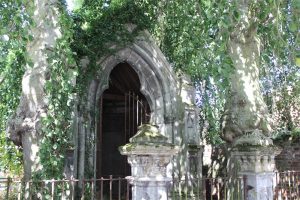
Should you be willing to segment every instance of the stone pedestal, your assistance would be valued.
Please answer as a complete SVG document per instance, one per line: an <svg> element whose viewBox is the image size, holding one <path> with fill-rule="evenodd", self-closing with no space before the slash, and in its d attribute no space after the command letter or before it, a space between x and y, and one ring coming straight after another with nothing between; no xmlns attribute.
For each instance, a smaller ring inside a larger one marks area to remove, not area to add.
<svg viewBox="0 0 300 200"><path fill-rule="evenodd" d="M275 168L275 162L274 160L275 154L271 147L256 147L254 148L250 148L246 151L237 150L233 152L234 160L239 164L240 168L238 174L240 177L245 176L246 180L243 187L245 187L244 193L246 191L247 200L268 200L273 199L273 190L275 186L274 184L275 172L274 174Z"/></svg>
<svg viewBox="0 0 300 200"><path fill-rule="evenodd" d="M203 146L197 145L188 145L187 158L188 156L187 163L187 171L185 177L185 185L187 193L186 195L190 200L195 199L199 199L201 195L199 192L200 192L203 187L202 184L202 164Z"/></svg>
<svg viewBox="0 0 300 200"><path fill-rule="evenodd" d="M167 138L159 133L157 127L152 125L145 124L140 126L137 134L130 139L130 143L123 146L119 149L122 155L128 155L128 161L131 166L131 176L127 178L132 186L132 200L168 200L168 189L170 184L172 180L170 177L167 177L167 166L170 162L173 156L178 152L178 148L171 144L167 143Z"/></svg>
<svg viewBox="0 0 300 200"><path fill-rule="evenodd" d="M275 162L274 158L277 153L277 149L272 144L272 140L269 139L259 134L255 133L245 137L238 140L234 149L233 150L231 159L239 166L238 168L237 175L240 177L245 177L243 184L243 190L244 196L248 200L269 200L273 199L273 191L275 187ZM247 143L247 141L251 141L251 143Z"/></svg>

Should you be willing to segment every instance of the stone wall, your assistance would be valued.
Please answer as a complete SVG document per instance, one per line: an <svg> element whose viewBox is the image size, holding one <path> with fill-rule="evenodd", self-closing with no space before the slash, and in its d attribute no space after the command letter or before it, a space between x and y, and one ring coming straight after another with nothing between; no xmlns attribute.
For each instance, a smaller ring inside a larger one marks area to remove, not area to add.
<svg viewBox="0 0 300 200"><path fill-rule="evenodd" d="M283 171L300 171L300 139L290 140L287 138L283 140L274 141L275 145L280 148L279 153L275 158L275 162L276 170L280 172ZM224 173L226 170L226 161L229 157L229 153L227 147L223 146L217 146L205 145L205 151L203 157L204 166L203 173L204 176L215 177L224 175Z"/></svg>
<svg viewBox="0 0 300 200"><path fill-rule="evenodd" d="M282 149L280 154L275 157L275 161L277 170L280 171L288 171L286 170L293 171L300 171L300 138L292 140L289 140L289 139L277 141L276 142Z"/></svg>
<svg viewBox="0 0 300 200"><path fill-rule="evenodd" d="M151 110L150 123L158 126L159 132L167 138L170 143L181 147L177 155L171 162L167 170L168 175L172 175L177 178L186 179L190 177L197 178L201 178L202 163L199 157L202 153L199 128L198 125L198 112L195 103L195 89L189 77L182 73L174 73L171 66L150 35L146 30L139 34L134 43L124 48L118 49L114 54L103 58L99 58L97 62L98 69L93 78L91 78L87 93L87 98L86 102L80 102L83 106L78 115L82 121L75 122L78 131L74 133L77 152L75 156L76 173L75 177L81 178L89 176L84 172L89 171L95 172L95 163L96 153L85 154L86 150L93 152L96 145L95 140L89 141L85 138L94 138L98 127L94 124L99 120L96 115L91 114L94 110L99 110L98 105L99 100L104 91L109 87L109 77L112 70L120 63L125 62L132 67L137 74L141 85L140 91L146 99ZM200 161L195 164L195 160ZM84 118L83 116L89 116Z"/></svg>

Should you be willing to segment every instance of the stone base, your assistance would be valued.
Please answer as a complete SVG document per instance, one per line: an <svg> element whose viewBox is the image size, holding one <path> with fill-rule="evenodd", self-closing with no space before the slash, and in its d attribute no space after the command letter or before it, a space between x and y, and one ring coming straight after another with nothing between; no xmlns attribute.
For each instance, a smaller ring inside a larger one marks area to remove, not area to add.
<svg viewBox="0 0 300 200"><path fill-rule="evenodd" d="M274 186L275 180L274 182L275 173L271 172L267 173L245 173L242 175L246 175L247 179L246 178L247 188L247 199L250 200L272 200L273 198L273 192Z"/></svg>
<svg viewBox="0 0 300 200"><path fill-rule="evenodd" d="M168 200L168 190L171 180L170 178L157 179L153 178L139 178L139 179L131 177L126 178L128 179L132 186L132 199L141 200Z"/></svg>
<svg viewBox="0 0 300 200"><path fill-rule="evenodd" d="M273 199L273 190L275 187L275 163L274 158L277 153L276 148L269 146L254 146L248 145L250 146L243 146L243 148L238 148L233 151L231 158L237 166L233 167L238 171L236 175L241 177L244 176L246 177L246 182L245 188L247 200L268 200Z"/></svg>
<svg viewBox="0 0 300 200"><path fill-rule="evenodd" d="M167 167L171 160L173 156L178 153L179 148L167 142L167 138L159 133L157 126L149 125L145 124L141 126L140 125L138 133L130 139L130 143L123 146L119 148L121 154L128 156L128 161L131 166L131 170L132 176L128 177L127 178L132 186L132 200L168 200L168 191L172 178L167 176Z"/></svg>

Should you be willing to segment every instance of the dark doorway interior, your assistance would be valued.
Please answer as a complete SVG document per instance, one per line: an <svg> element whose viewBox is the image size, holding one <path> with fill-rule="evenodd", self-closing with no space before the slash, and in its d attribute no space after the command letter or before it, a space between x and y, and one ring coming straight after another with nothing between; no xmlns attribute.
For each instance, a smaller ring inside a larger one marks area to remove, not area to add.
<svg viewBox="0 0 300 200"><path fill-rule="evenodd" d="M146 99L140 91L140 82L137 74L128 63L120 63L111 72L109 80L109 87L103 94L99 102L100 114L100 118L98 126L97 157L97 178L113 175L113 177L124 177L130 175L130 168L127 162L127 158L119 153L118 147L123 145L129 142L129 138L133 136L137 131L137 127L141 124L149 121L149 117L150 109Z"/></svg>

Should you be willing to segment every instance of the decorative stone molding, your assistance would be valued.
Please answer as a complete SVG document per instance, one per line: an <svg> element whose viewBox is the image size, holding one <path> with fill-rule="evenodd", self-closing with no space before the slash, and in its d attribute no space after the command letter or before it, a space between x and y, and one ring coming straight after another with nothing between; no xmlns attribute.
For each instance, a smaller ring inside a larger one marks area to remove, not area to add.
<svg viewBox="0 0 300 200"><path fill-rule="evenodd" d="M263 134L261 130L256 129L256 130L249 132L246 133L241 136L234 141L234 146L243 145L253 145L266 146L273 145L273 141L268 137Z"/></svg>
<svg viewBox="0 0 300 200"><path fill-rule="evenodd" d="M170 162L173 155L177 154L179 148L167 142L167 138L159 133L157 126L146 124L139 126L137 134L130 139L130 143L123 146L119 148L122 155L128 155L128 161L131 166L131 176L127 178L132 186L132 200L139 200L143 199L152 200L168 200L168 186L173 179L167 176L167 166Z"/></svg>
<svg viewBox="0 0 300 200"><path fill-rule="evenodd" d="M264 200L273 199L273 190L275 186L274 177L275 166L275 162L274 158L278 152L277 148L272 146L255 146L244 146L243 149L241 145L232 152L232 158L239 167L238 174L240 176L246 176L246 185L242 186L244 187L251 188L247 192L247 200Z"/></svg>
<svg viewBox="0 0 300 200"><path fill-rule="evenodd" d="M185 178L186 178L185 186L187 189L187 195L191 200L193 199L197 199L201 196L200 192L203 188L202 181L198 181L202 179L202 158L204 147L201 145L188 145L188 150L187 154L188 160L187 158L188 166L188 170L187 170Z"/></svg>
<svg viewBox="0 0 300 200"><path fill-rule="evenodd" d="M273 172L275 168L275 159L274 161L275 156L276 148L272 147L265 148L259 147L251 147L253 148L248 148L247 151L243 151L239 150L240 151L235 151L231 154L233 155L240 166L240 171L244 173L245 172L261 173L264 172Z"/></svg>
<svg viewBox="0 0 300 200"><path fill-rule="evenodd" d="M187 143L187 144L198 145L199 145L200 141L199 143L200 136L198 133L198 129L197 113L195 108L193 107L186 107L185 110L185 139Z"/></svg>
<svg viewBox="0 0 300 200"><path fill-rule="evenodd" d="M127 62L137 73L141 83L141 91L146 98L152 111L150 122L159 125L160 130L162 130L164 125L163 117L171 115L175 108L173 103L176 98L176 86L177 78L173 73L170 65L166 60L162 53L151 38L150 34L146 30L139 35L134 44L129 47L121 49L114 54L108 57L102 58L97 62L99 69L96 76L101 77L101 79L96 81L96 88L90 87L88 93L92 95L92 98L90 102L97 101L105 89L108 89L108 82L109 74L116 65L121 62Z"/></svg>
<svg viewBox="0 0 300 200"><path fill-rule="evenodd" d="M180 94L183 102L184 103L190 106L194 106L195 104L195 89L189 76L185 74L181 73L179 76L180 80L179 82L180 86L179 87L181 90Z"/></svg>
<svg viewBox="0 0 300 200"><path fill-rule="evenodd" d="M144 135L140 139L136 138L131 141L120 149L124 154L128 154L129 159L132 164L139 163L137 158L133 158L134 155L143 155L143 160L147 160L146 156L152 156L154 160L148 159L153 161L158 157L168 163L167 157L172 157L174 148L174 144L180 146L180 150L174 158L168 166L167 175L174 174L174 178L189 173L188 156L188 145L200 146L200 134L198 126L198 112L195 103L195 89L189 77L182 73L179 75L174 73L171 66L149 33L146 30L139 33L132 44L125 47L121 47L116 44L112 44L114 50L113 54L98 59L96 63L98 69L91 80L87 89L87 99L83 102L79 102L81 106L78 114L77 129L78 131L74 133L75 142L79 151L76 151L74 158L76 177L85 177L86 171L94 171L95 175L97 170L96 164L97 156L96 146L97 140L90 139L88 143L86 138L95 138L97 134L97 122L99 119L95 113L99 108L99 101L102 96L104 91L109 87L109 79L111 71L121 62L125 62L132 67L138 76L141 85L140 91L146 99L151 111L149 124L155 124L159 134L166 137L155 137ZM85 57L81 61L82 67L87 67L89 61ZM201 160L193 159L193 166L198 161L199 171L201 171ZM84 153L87 149L93 152L89 157ZM143 168L138 168L139 172L145 172ZM130 23L126 28L134 28ZM163 175L166 181L168 179ZM94 144L90 143L94 140ZM150 169L155 171L157 169Z"/></svg>
<svg viewBox="0 0 300 200"><path fill-rule="evenodd" d="M188 157L189 167L189 171L188 175L191 177L188 177L192 180L193 179L197 180L201 178L202 178L202 157L204 149L204 146L196 145L188 145Z"/></svg>

